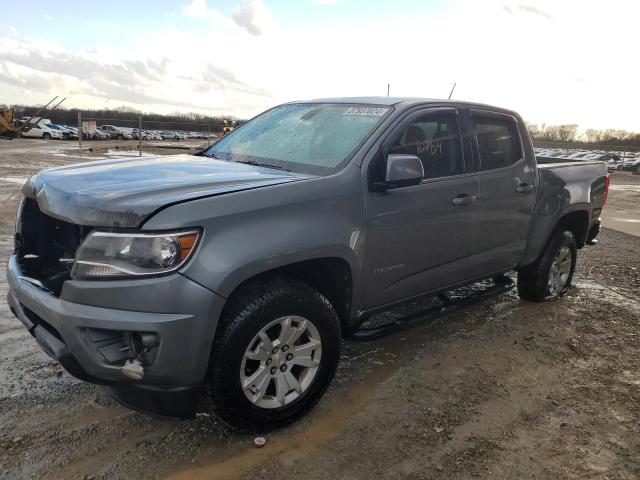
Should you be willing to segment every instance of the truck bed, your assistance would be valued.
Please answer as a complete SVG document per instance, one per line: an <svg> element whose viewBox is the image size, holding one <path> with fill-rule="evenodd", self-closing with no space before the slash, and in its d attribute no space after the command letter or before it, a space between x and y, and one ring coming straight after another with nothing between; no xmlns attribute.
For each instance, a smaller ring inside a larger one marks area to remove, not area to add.
<svg viewBox="0 0 640 480"><path fill-rule="evenodd" d="M604 164L604 162L599 160L585 160L577 158L573 159L552 157L536 156L536 161L538 166L543 168L548 167L555 167L569 164L572 165L581 164L579 165L596 164Z"/></svg>

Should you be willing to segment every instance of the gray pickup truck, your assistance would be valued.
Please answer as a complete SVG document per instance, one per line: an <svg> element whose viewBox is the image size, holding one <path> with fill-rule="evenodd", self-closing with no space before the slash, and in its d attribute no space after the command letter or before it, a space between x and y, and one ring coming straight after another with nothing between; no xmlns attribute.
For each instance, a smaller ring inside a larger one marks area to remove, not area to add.
<svg viewBox="0 0 640 480"><path fill-rule="evenodd" d="M477 282L509 287L507 272L516 270L519 296L528 301L545 301L562 295L570 286L578 249L594 242L609 186L604 162L566 162L536 158L523 120L514 112L484 105L423 99L345 98L290 103L267 110L198 154L99 161L50 169L33 176L25 185L16 225L15 251L8 261L9 305L44 350L78 378L107 386L125 405L175 417L187 412L205 390L219 416L235 427L249 429L276 427L301 416L321 397L335 375L342 335L358 337L374 314L420 298L437 297L445 302L437 311L448 311L447 291Z"/></svg>

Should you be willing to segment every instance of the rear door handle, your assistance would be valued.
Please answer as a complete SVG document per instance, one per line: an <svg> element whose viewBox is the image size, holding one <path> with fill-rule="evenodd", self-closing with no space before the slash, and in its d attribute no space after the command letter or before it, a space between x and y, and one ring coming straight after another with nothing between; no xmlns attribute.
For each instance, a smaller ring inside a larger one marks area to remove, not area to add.
<svg viewBox="0 0 640 480"><path fill-rule="evenodd" d="M521 193L530 193L533 191L534 187L533 185L530 185L526 183L522 183L516 188L516 192Z"/></svg>
<svg viewBox="0 0 640 480"><path fill-rule="evenodd" d="M456 197L452 199L451 203L455 206L460 206L467 205L471 204L477 200L477 195L461 194Z"/></svg>

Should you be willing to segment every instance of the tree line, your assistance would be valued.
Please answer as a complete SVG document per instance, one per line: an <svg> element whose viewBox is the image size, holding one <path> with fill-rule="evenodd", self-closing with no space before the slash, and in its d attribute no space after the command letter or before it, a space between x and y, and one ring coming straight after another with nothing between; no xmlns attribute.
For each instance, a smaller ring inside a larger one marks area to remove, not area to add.
<svg viewBox="0 0 640 480"><path fill-rule="evenodd" d="M569 143L581 143L616 146L627 146L640 147L640 133L633 132L619 129L588 129L583 133L578 132L578 125L574 124L562 125L527 125L528 129L533 141L546 142Z"/></svg>

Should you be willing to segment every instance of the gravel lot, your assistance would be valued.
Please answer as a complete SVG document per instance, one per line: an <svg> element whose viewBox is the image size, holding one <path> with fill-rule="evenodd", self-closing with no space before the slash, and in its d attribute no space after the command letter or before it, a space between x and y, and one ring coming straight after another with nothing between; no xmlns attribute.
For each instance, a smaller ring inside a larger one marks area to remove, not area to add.
<svg viewBox="0 0 640 480"><path fill-rule="evenodd" d="M598 245L580 251L574 289L564 299L543 305L521 302L513 292L429 324L422 324L381 340L364 343L345 342L338 377L323 400L308 416L293 426L266 435L266 447L255 450L252 437L231 432L205 411L192 421L176 422L156 419L119 406L101 388L75 380L47 357L2 301L0 305L0 478L105 479L153 478L194 479L350 478L465 479L478 478L531 479L640 479L640 237L605 229ZM70 143L20 140L0 144L0 248L5 259L10 251L14 217L22 181L40 169L88 159L68 150ZM639 176L614 173L608 208L625 209L630 219L640 219ZM118 141L120 152L94 152L91 158L101 158L134 148ZM0 294L5 298L7 286L1 273ZM101 148L115 147L114 142L96 145ZM148 149L164 154L176 151Z"/></svg>

